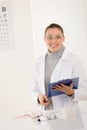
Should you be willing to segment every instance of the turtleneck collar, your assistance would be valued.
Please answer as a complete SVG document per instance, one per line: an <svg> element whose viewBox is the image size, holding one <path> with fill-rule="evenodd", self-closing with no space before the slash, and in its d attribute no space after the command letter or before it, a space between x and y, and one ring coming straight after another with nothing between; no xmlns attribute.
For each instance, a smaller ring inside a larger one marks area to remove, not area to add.
<svg viewBox="0 0 87 130"><path fill-rule="evenodd" d="M51 52L48 50L47 56L50 58L60 58L61 57L63 52L65 48L66 47L62 46L61 49L55 52Z"/></svg>

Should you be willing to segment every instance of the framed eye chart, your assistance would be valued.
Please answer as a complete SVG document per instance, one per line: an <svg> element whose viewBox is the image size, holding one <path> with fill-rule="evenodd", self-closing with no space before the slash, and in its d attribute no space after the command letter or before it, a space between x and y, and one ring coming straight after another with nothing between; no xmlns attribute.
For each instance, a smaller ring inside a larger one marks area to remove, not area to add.
<svg viewBox="0 0 87 130"><path fill-rule="evenodd" d="M6 1L2 2L0 2L0 50L14 49L15 47L14 38L13 31L14 33L12 20L12 16L11 12L12 14L11 6L10 2Z"/></svg>

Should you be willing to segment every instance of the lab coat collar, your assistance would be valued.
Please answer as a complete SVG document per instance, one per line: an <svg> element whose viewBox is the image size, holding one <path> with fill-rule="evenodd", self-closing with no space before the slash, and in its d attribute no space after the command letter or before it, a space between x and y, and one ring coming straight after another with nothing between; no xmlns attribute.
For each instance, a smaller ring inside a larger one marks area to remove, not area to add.
<svg viewBox="0 0 87 130"><path fill-rule="evenodd" d="M69 60L70 58L70 54L69 50L65 48L61 58L63 60ZM45 58L45 57L47 53L45 53L44 60Z"/></svg>
<svg viewBox="0 0 87 130"><path fill-rule="evenodd" d="M69 50L65 48L61 58L61 60L65 60L63 61L68 60L70 59L70 52L68 51ZM39 59L39 61L40 63L45 62L45 57L47 53L46 51L45 55L41 56Z"/></svg>
<svg viewBox="0 0 87 130"><path fill-rule="evenodd" d="M61 58L63 60L69 60L70 58L70 51L69 53L68 49L65 48L63 54Z"/></svg>

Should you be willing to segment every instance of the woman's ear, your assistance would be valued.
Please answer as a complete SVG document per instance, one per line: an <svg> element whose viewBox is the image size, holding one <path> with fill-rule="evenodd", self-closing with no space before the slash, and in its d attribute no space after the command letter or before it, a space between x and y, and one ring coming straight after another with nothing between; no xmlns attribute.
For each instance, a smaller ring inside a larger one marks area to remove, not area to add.
<svg viewBox="0 0 87 130"><path fill-rule="evenodd" d="M65 40L65 35L63 38L63 43Z"/></svg>
<svg viewBox="0 0 87 130"><path fill-rule="evenodd" d="M44 41L46 41L46 37L44 35Z"/></svg>

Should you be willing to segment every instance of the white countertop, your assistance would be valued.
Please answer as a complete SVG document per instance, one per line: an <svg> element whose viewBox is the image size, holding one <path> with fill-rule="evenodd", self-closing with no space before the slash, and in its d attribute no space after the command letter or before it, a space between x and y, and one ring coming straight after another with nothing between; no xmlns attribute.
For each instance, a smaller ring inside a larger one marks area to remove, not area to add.
<svg viewBox="0 0 87 130"><path fill-rule="evenodd" d="M65 128L69 128L69 130L87 130L87 101L83 101L85 102L80 102L79 105L80 111L78 112L76 112L76 116L78 117L74 118L73 119L74 115L73 117L74 114L72 110L68 111L68 118L66 119L60 119L50 120L44 123L42 123L42 124L36 121L33 121L28 118L22 118L16 119L12 113L8 114L10 113L4 114L5 113L0 114L0 130L58 130L59 127L59 130L63 130L64 127L64 129L65 130ZM71 126L70 126L68 124L73 125ZM75 126L75 128L73 127L72 126ZM70 122L74 121L73 122L73 123ZM72 129L70 128L71 127L72 127ZM68 126L70 127L68 127L66 126Z"/></svg>

